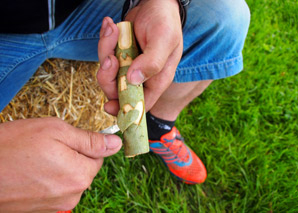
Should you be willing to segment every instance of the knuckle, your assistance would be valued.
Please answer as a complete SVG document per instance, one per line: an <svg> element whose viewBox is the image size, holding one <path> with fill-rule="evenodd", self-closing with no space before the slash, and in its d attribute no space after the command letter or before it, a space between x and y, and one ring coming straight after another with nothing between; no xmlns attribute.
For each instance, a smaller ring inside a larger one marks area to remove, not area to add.
<svg viewBox="0 0 298 213"><path fill-rule="evenodd" d="M100 86L105 85L106 82L104 76L101 72L101 68L99 68L97 75L97 79Z"/></svg>
<svg viewBox="0 0 298 213"><path fill-rule="evenodd" d="M66 123L62 120L60 118L54 117L50 117L52 118L48 118L48 123L51 125L49 126L53 128L57 127L59 128L63 127L63 129L66 125Z"/></svg>
<svg viewBox="0 0 298 213"><path fill-rule="evenodd" d="M74 209L79 202L80 200L80 195L76 195L78 196L74 196L68 199L62 207L61 211L62 209L62 211L66 211Z"/></svg>
<svg viewBox="0 0 298 213"><path fill-rule="evenodd" d="M160 72L163 68L163 62L159 59L154 59L156 60L152 60L152 62L151 62L149 67L150 71L154 74Z"/></svg>
<svg viewBox="0 0 298 213"><path fill-rule="evenodd" d="M100 78L98 81L99 86L106 95L106 91L110 88L109 85L110 87L109 83L104 80L104 78Z"/></svg>
<svg viewBox="0 0 298 213"><path fill-rule="evenodd" d="M92 183L92 179L89 175L85 175L83 174L79 176L75 182L75 184L74 193L80 193L87 189L91 184Z"/></svg>
<svg viewBox="0 0 298 213"><path fill-rule="evenodd" d="M78 193L73 193L67 194L62 197L61 195L60 198L56 203L51 206L55 211L67 211L71 210L75 208L79 202L81 198L82 192ZM61 201L62 199L62 203Z"/></svg>
<svg viewBox="0 0 298 213"><path fill-rule="evenodd" d="M94 153L94 157L97 157L96 154L100 153L106 150L106 147L104 143L100 143L99 141L100 141L98 137L99 137L98 134L90 131L88 131L86 132L87 136L87 140L88 140L86 144L87 147L85 147L89 150L93 153Z"/></svg>
<svg viewBox="0 0 298 213"><path fill-rule="evenodd" d="M159 27L162 27L163 35L165 35L169 42L172 42L177 43L177 40L178 42L181 37L182 39L182 31L180 27L178 29L176 25L164 24L165 25Z"/></svg>
<svg viewBox="0 0 298 213"><path fill-rule="evenodd" d="M40 128L40 133L42 134L46 132L47 134L49 131L57 133L66 131L66 130L68 127L67 123L66 123L62 120L59 118L53 117L49 117L51 118L44 118L44 121L43 119L42 123L39 128Z"/></svg>

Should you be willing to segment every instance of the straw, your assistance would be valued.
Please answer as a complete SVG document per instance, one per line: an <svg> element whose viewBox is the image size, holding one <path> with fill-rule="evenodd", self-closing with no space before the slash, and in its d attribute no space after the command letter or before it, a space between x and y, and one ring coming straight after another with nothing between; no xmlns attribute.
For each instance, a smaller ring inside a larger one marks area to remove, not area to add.
<svg viewBox="0 0 298 213"><path fill-rule="evenodd" d="M106 113L103 109L106 98L104 94L97 83L96 76L99 64L94 62L85 62L55 59L49 59L40 66L35 74L19 92L0 114L0 123L14 120L30 118L53 117L58 117L72 125L86 130L97 131L104 129L116 123L116 118Z"/></svg>

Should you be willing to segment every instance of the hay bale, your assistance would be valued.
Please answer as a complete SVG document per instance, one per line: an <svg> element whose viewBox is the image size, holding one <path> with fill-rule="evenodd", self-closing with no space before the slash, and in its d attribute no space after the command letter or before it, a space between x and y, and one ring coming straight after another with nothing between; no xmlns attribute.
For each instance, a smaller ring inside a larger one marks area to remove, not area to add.
<svg viewBox="0 0 298 213"><path fill-rule="evenodd" d="M97 84L96 75L99 65L98 63L90 62L84 62L56 59L50 59L41 65L35 74L19 92L10 103L0 114L0 122L4 122L21 119L47 117L58 117L72 125L86 130L97 131L108 127L115 123L115 117L104 112L103 108L106 98L104 94Z"/></svg>

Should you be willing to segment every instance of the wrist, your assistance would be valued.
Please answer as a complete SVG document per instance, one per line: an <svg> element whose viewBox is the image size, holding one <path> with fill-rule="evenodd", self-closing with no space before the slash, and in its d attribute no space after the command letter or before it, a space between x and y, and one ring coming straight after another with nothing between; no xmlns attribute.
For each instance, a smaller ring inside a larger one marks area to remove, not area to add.
<svg viewBox="0 0 298 213"><path fill-rule="evenodd" d="M186 21L187 13L187 6L190 4L191 0L168 0L170 1L177 2L179 7L180 18L182 26L183 27ZM123 21L124 20L129 11L135 7L141 2L149 1L147 0L126 0L123 6L122 15L121 17Z"/></svg>

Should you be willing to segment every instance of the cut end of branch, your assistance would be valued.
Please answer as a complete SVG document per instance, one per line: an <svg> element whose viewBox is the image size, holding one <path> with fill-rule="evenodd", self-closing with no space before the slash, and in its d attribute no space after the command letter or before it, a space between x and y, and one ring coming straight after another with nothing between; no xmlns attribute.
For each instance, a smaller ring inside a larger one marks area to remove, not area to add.
<svg viewBox="0 0 298 213"><path fill-rule="evenodd" d="M148 150L145 151L137 154L129 155L130 154L125 155L125 157L130 158L136 157L136 156L148 153L149 151L150 150L146 151Z"/></svg>

